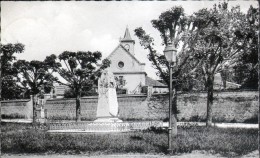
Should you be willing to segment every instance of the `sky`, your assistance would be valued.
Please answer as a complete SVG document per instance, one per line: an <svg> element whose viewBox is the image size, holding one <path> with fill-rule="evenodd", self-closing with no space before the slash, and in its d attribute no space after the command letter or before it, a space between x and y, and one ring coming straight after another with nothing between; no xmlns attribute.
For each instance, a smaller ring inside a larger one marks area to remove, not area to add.
<svg viewBox="0 0 260 158"><path fill-rule="evenodd" d="M44 60L46 56L53 54L59 55L64 51L98 51L102 52L103 59L109 55L116 47L119 43L120 37L123 37L126 27L128 27L132 38L135 40L135 56L141 63L146 63L145 70L149 76L155 79L160 79L155 75L156 70L152 68L150 61L147 58L148 51L143 49L140 45L138 39L134 34L134 29L138 27L143 27L145 31L155 39L156 48L161 54L164 48L161 44L161 40L159 32L152 27L151 20L158 18L160 14L174 6L182 6L187 16L203 8L211 8L216 2L217 4L221 1L118 1L107 2L85 1L67 1L36 1L32 2L16 1L1 1L1 43L3 44L20 42L25 45L25 49L24 53L16 55L18 59L24 59L29 61L34 60ZM229 6L241 5L241 11L246 12L251 5L257 8L258 4L257 1L230 1Z"/></svg>

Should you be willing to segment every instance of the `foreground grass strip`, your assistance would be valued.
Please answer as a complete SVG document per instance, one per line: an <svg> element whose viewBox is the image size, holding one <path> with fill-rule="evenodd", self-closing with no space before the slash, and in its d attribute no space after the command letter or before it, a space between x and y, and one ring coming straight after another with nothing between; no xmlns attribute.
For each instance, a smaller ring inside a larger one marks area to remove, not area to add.
<svg viewBox="0 0 260 158"><path fill-rule="evenodd" d="M2 139L2 153L45 153L50 154L54 153L65 154L79 154L83 153L94 154L113 154L134 153L157 154L163 154L167 153L167 147L168 149L167 140L168 138L166 130L153 128L148 130L125 133L106 133L108 134L100 133L71 133L55 134L45 133L47 131L38 127L34 127L30 124L6 123L2 123L2 131L1 135ZM226 156L237 156L246 154L257 149L258 145L257 140L258 133L257 129L230 129L197 127L182 127L178 129L177 148L175 145L175 152L182 153L188 153L197 150L204 150L220 154Z"/></svg>

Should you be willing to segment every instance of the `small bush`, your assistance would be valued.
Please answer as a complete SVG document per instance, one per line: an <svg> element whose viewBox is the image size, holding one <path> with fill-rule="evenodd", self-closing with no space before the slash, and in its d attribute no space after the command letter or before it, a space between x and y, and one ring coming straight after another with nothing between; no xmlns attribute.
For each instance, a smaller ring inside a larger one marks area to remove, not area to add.
<svg viewBox="0 0 260 158"><path fill-rule="evenodd" d="M169 121L169 117L167 117L163 119L163 122L168 122Z"/></svg>
<svg viewBox="0 0 260 158"><path fill-rule="evenodd" d="M127 94L127 89L116 89L116 93L119 94Z"/></svg>
<svg viewBox="0 0 260 158"><path fill-rule="evenodd" d="M192 116L189 120L189 121L194 122L205 122L206 120L206 118L198 116L199 115L194 115L196 116Z"/></svg>
<svg viewBox="0 0 260 158"><path fill-rule="evenodd" d="M2 114L1 117L3 119L23 119L26 117L24 115L16 114L9 114L11 115Z"/></svg>
<svg viewBox="0 0 260 158"><path fill-rule="evenodd" d="M130 136L131 139L136 140L141 140L144 139L140 136Z"/></svg>
<svg viewBox="0 0 260 158"><path fill-rule="evenodd" d="M166 132L168 132L167 129L160 127L155 127L153 126L144 131L148 132L152 132L156 134L168 133Z"/></svg>
<svg viewBox="0 0 260 158"><path fill-rule="evenodd" d="M258 123L258 117L259 116L255 115L254 116L245 120L244 123L254 123L254 124Z"/></svg>
<svg viewBox="0 0 260 158"><path fill-rule="evenodd" d="M238 122L234 119L229 122L231 123L236 123Z"/></svg>

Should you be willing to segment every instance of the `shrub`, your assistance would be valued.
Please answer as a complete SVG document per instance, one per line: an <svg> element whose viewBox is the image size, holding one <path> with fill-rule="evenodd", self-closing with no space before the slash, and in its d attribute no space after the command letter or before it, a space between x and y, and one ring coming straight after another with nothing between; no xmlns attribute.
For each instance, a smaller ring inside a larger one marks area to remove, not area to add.
<svg viewBox="0 0 260 158"><path fill-rule="evenodd" d="M194 115L196 116L192 116L189 121L194 122L205 122L206 120L206 118L204 117L200 117L202 116Z"/></svg>
<svg viewBox="0 0 260 158"><path fill-rule="evenodd" d="M116 88L116 93L119 94L127 94L127 89L122 89L118 88L117 90Z"/></svg>
<svg viewBox="0 0 260 158"><path fill-rule="evenodd" d="M1 117L3 119L23 119L26 117L23 115L21 115L17 113L13 114L7 115L6 114L2 114Z"/></svg>
<svg viewBox="0 0 260 158"><path fill-rule="evenodd" d="M163 119L163 122L168 122L169 121L169 117L167 117Z"/></svg>
<svg viewBox="0 0 260 158"><path fill-rule="evenodd" d="M155 127L153 126L144 131L148 132L152 132L156 134L158 134L167 133L167 129L160 127Z"/></svg>
<svg viewBox="0 0 260 158"><path fill-rule="evenodd" d="M250 118L247 119L243 122L246 123L256 123L254 124L258 123L258 115L256 114Z"/></svg>

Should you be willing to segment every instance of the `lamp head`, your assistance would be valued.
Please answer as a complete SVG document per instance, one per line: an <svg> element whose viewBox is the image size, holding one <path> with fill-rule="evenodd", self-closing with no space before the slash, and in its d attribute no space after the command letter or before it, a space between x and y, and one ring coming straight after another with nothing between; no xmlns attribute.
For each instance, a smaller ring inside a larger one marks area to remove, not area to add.
<svg viewBox="0 0 260 158"><path fill-rule="evenodd" d="M165 47L164 52L163 50L166 59L169 63L173 63L176 62L177 58L176 60L177 56L177 49L171 44L173 43L170 43Z"/></svg>

